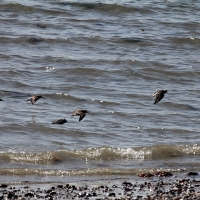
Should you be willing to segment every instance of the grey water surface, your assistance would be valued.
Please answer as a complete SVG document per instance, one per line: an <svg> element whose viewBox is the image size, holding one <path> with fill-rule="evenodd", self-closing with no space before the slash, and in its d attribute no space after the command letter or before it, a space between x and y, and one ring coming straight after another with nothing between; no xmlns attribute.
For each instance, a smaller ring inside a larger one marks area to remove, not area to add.
<svg viewBox="0 0 200 200"><path fill-rule="evenodd" d="M0 101L0 175L9 177L14 176L28 176L33 177L56 176L59 180L59 176L133 175L143 171L159 170L163 169L173 171L191 170L200 171L200 66L199 62L200 42L200 3L194 0L190 1L124 1L111 0L99 1L73 1L57 0L41 1L37 0L13 1L2 0L0 4L0 98L5 101ZM151 94L161 89L169 91L164 98L155 105ZM80 123L77 116L71 117L72 112L77 109L86 109L90 112ZM39 99L34 105L25 100L31 96L40 94L46 99ZM55 119L66 118L69 123L61 125L51 124Z"/></svg>

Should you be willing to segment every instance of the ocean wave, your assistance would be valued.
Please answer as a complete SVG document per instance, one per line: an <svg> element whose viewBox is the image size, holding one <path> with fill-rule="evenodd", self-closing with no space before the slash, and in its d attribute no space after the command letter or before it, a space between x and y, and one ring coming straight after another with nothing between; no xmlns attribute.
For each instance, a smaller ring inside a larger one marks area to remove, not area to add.
<svg viewBox="0 0 200 200"><path fill-rule="evenodd" d="M178 173L181 172L186 171L186 169L185 168L181 168L165 169L150 168L142 169L125 169L105 168L101 168L85 169L65 170L41 169L31 168L33 169L23 168L7 168L9 169L4 168L0 168L0 175L13 175L22 176L27 175L46 176L97 176L102 175L106 176L113 175L127 176L128 175L137 175L140 173L151 172L156 172L165 170L165 171Z"/></svg>
<svg viewBox="0 0 200 200"><path fill-rule="evenodd" d="M199 143L194 145L157 145L150 147L125 148L115 148L106 146L94 148L89 148L77 150L61 150L49 152L41 152L37 153L27 152L15 152L11 151L7 152L0 152L0 160L8 161L12 162L13 161L23 163L51 164L57 162L62 162L70 160L87 160L85 161L92 160L102 160L106 161L123 160L123 159L128 160L150 160L148 159L155 160L159 160L174 158L174 157L195 156L199 157L200 153L200 147Z"/></svg>

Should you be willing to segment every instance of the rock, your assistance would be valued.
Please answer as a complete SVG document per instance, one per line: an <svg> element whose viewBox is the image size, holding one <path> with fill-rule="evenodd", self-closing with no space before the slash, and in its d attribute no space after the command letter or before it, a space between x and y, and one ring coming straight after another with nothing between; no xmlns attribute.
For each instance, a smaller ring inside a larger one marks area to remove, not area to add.
<svg viewBox="0 0 200 200"><path fill-rule="evenodd" d="M158 172L154 173L154 175L164 177L169 176L173 176L173 174L169 172L163 171Z"/></svg>
<svg viewBox="0 0 200 200"><path fill-rule="evenodd" d="M200 175L196 172L188 172L187 175L190 176L195 176Z"/></svg>
<svg viewBox="0 0 200 200"><path fill-rule="evenodd" d="M150 177L154 176L154 174L148 173L142 173L137 175L140 177Z"/></svg>
<svg viewBox="0 0 200 200"><path fill-rule="evenodd" d="M109 193L108 196L111 197L115 197L117 195L114 193Z"/></svg>
<svg viewBox="0 0 200 200"><path fill-rule="evenodd" d="M124 186L131 187L132 185L132 183L128 182L127 183L126 181L121 184Z"/></svg>
<svg viewBox="0 0 200 200"><path fill-rule="evenodd" d="M0 184L0 187L3 188L5 188L9 186L6 184Z"/></svg>
<svg viewBox="0 0 200 200"><path fill-rule="evenodd" d="M18 196L11 192L9 192L7 196L8 199L18 199Z"/></svg>
<svg viewBox="0 0 200 200"><path fill-rule="evenodd" d="M27 193L23 196L28 197L34 197L34 194L29 192L30 193Z"/></svg>
<svg viewBox="0 0 200 200"><path fill-rule="evenodd" d="M58 194L54 191L53 191L49 194L52 196Z"/></svg>

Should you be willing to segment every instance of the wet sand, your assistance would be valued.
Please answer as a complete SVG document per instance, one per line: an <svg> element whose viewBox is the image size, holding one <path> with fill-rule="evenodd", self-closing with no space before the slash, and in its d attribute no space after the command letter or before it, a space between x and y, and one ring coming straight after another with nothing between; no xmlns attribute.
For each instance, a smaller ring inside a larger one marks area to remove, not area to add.
<svg viewBox="0 0 200 200"><path fill-rule="evenodd" d="M137 177L107 178L99 177L99 179L91 180L87 179L79 181L73 182L60 183L44 182L31 182L27 181L18 183L4 183L0 184L0 199L19 199L23 200L40 199L47 199L51 200L56 199L89 199L93 200L102 199L113 199L127 200L131 199L138 200L142 199L147 200L173 200L200 199L200 180L198 174L181 174L175 175L168 177L163 176L143 177Z"/></svg>

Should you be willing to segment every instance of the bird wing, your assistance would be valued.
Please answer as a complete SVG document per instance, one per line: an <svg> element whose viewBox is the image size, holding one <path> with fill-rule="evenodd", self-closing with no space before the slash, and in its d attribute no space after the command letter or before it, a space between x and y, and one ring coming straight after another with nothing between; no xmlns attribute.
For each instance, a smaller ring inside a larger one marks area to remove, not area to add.
<svg viewBox="0 0 200 200"><path fill-rule="evenodd" d="M32 97L31 97L27 99L25 100L28 101L32 99Z"/></svg>
<svg viewBox="0 0 200 200"><path fill-rule="evenodd" d="M35 98L31 98L31 101L32 105L38 100Z"/></svg>
<svg viewBox="0 0 200 200"><path fill-rule="evenodd" d="M157 93L157 92L155 92L150 96L155 97Z"/></svg>
<svg viewBox="0 0 200 200"><path fill-rule="evenodd" d="M163 93L159 93L156 95L156 99L154 103L154 104L158 103L164 96L164 94Z"/></svg>
<svg viewBox="0 0 200 200"><path fill-rule="evenodd" d="M85 116L84 112L83 114L80 114L79 121L81 121Z"/></svg>

